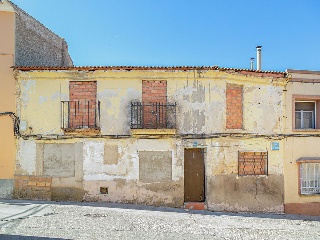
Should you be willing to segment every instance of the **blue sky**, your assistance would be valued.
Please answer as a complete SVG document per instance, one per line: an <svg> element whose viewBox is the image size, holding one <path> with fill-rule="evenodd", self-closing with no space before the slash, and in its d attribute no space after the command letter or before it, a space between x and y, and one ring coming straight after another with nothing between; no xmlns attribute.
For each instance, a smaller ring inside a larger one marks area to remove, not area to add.
<svg viewBox="0 0 320 240"><path fill-rule="evenodd" d="M250 57L256 58L256 45L262 45L262 70L283 71L288 68L295 69L320 70L320 0L298 0L266 0L262 1L246 0L152 0L87 0L11 0L16 4L60 36L65 38L69 46L69 51L76 66L88 65L95 66L118 65L151 66L210 66L217 65L221 67L244 68L250 68Z"/></svg>

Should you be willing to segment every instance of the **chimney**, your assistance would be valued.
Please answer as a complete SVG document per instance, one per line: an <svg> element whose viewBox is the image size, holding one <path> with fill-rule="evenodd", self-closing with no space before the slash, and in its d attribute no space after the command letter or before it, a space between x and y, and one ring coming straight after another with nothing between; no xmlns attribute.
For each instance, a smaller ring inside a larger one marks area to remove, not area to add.
<svg viewBox="0 0 320 240"><path fill-rule="evenodd" d="M251 58L250 61L250 69L253 70L254 70L254 58Z"/></svg>
<svg viewBox="0 0 320 240"><path fill-rule="evenodd" d="M256 47L257 53L257 70L261 70L261 50L262 46L258 46Z"/></svg>

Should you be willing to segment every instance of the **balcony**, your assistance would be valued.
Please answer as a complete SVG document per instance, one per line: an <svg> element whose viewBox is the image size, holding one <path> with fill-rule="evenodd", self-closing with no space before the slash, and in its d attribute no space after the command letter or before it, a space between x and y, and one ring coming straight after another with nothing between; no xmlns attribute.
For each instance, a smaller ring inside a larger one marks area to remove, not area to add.
<svg viewBox="0 0 320 240"><path fill-rule="evenodd" d="M176 103L151 103L131 102L131 127L133 134L150 134L154 133L159 134L175 134L176 124Z"/></svg>
<svg viewBox="0 0 320 240"><path fill-rule="evenodd" d="M61 101L61 123L62 129L66 132L92 132L92 133L100 131L100 101L88 101L82 100L84 101Z"/></svg>

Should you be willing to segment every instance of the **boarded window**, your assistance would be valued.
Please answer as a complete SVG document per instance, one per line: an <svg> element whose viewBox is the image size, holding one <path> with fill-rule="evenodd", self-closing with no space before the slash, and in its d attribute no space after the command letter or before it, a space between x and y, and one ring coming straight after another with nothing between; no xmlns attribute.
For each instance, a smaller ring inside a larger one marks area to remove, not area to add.
<svg viewBox="0 0 320 240"><path fill-rule="evenodd" d="M46 175L54 177L74 177L75 175L75 145L73 144L44 144L44 150L43 154L44 162L44 175Z"/></svg>
<svg viewBox="0 0 320 240"><path fill-rule="evenodd" d="M69 109L70 113L69 124L69 128L96 128L97 112L97 102L96 98L97 90L97 82L93 81L73 81L69 83Z"/></svg>
<svg viewBox="0 0 320 240"><path fill-rule="evenodd" d="M242 85L232 84L227 84L226 89L226 128L229 129L242 129L243 127L243 87Z"/></svg>
<svg viewBox="0 0 320 240"><path fill-rule="evenodd" d="M166 114L166 107L165 103L167 102L167 81L150 81L144 80L142 83L142 91L143 113L143 123L146 128L156 128L160 127L165 124Z"/></svg>
<svg viewBox="0 0 320 240"><path fill-rule="evenodd" d="M167 81L149 81L146 80L142 81L142 102L147 103L165 103L167 100Z"/></svg>
<svg viewBox="0 0 320 240"><path fill-rule="evenodd" d="M105 145L104 148L104 164L110 164L108 165L114 164L118 164L118 160L119 156L118 151L118 146L114 145Z"/></svg>
<svg viewBox="0 0 320 240"><path fill-rule="evenodd" d="M268 152L244 152L240 151L239 153L238 151L238 175L242 176L245 175L267 175L268 156Z"/></svg>
<svg viewBox="0 0 320 240"><path fill-rule="evenodd" d="M167 181L172 180L172 152L170 151L139 151L139 179L142 181L146 182L150 182Z"/></svg>

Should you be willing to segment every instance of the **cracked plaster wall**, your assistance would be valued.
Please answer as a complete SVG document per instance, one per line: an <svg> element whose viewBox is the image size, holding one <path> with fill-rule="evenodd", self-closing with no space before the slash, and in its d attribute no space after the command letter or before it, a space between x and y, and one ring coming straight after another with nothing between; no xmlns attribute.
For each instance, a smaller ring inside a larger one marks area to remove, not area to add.
<svg viewBox="0 0 320 240"><path fill-rule="evenodd" d="M85 197L88 200L95 200L117 202L126 202L153 205L181 206L183 202L183 188L181 179L182 169L182 161L176 156L176 142L171 139L156 140L138 139L124 139L122 140L109 140L85 142L84 149L84 189L87 193ZM156 151L162 151L165 153L172 152L172 175L169 180L150 182L141 181L139 178L139 151L145 151L149 152ZM118 146L118 152L119 158L117 164L106 164L104 161L104 150L106 146ZM100 194L100 187L104 187L108 188L108 194Z"/></svg>
<svg viewBox="0 0 320 240"><path fill-rule="evenodd" d="M215 211L240 211L263 212L283 212L283 200L284 196L283 185L283 168L284 156L283 147L284 141L278 141L281 147L279 151L275 151L271 150L271 144L272 140L252 139L239 139L226 138L222 139L214 139L208 140L202 145L207 146L206 169L207 198L208 208ZM238 151L268 151L268 176L238 176Z"/></svg>
<svg viewBox="0 0 320 240"><path fill-rule="evenodd" d="M183 206L183 160L184 148L197 147L205 148L206 181L207 201L209 209L215 210L240 211L271 211L281 212L283 196L282 188L283 184L283 151L270 151L271 140L261 139L234 139L224 138L183 140L179 138L149 139L139 139L131 137L120 139L109 139L105 138L89 139L53 140L57 143L63 141L64 143L83 142L83 181L84 199L95 201L125 202L154 205ZM74 80L84 80L97 81L97 97L101 102L101 135L130 135L130 101L141 101L142 80L155 79L163 79L167 81L168 87L168 102L178 102L177 121L177 133L214 133L225 132L225 90L227 81L238 84L244 84L244 121L245 129L236 132L251 132L263 134L278 133L282 125L276 120L283 111L278 101L282 101L282 86L270 83L265 79L258 78L253 80L243 76L236 77L230 74L224 74L217 72L206 73L205 77L195 79L191 72L174 72L140 71L132 72L110 71L81 72L69 71L53 71L42 72L36 71L32 72L19 72L18 83L21 92L19 100L21 119L26 121L32 125L33 134L64 134L60 129L60 100L68 100L68 82ZM139 181L139 158L138 151L172 151L172 181L146 183ZM237 154L239 150L254 151L269 151L269 176L255 177L237 177ZM105 162L104 149L118 149L114 156L119 156L118 160L111 163ZM52 185L62 187L67 187L66 182L56 179ZM22 162L32 162L33 154L24 156ZM108 187L108 194L100 194L100 187ZM239 199L234 201L235 191L234 186L238 186L237 195ZM30 168L25 167L24 171L29 172L34 171ZM258 121L268 121L265 127ZM218 190L226 185L229 186L223 191ZM262 185L259 190L252 186ZM26 151L27 146L19 144ZM243 186L248 184L248 189Z"/></svg>
<svg viewBox="0 0 320 240"><path fill-rule="evenodd" d="M68 87L69 81L97 81L97 98L101 103L100 115L101 135L130 135L130 101L141 101L142 95L142 80L162 79L167 81L167 96L168 102L177 102L177 134L208 134L230 132L269 134L277 134L281 132L284 125L283 118L283 87L279 84L271 83L271 78L251 78L241 75L226 74L215 71L209 71L200 78L194 78L191 72L178 72L136 71L132 72L120 71L101 71L89 72L67 71L37 71L33 72L21 72L19 77L20 97L21 118L28 118L35 134L62 134L60 123L60 100L68 100L69 91ZM226 83L243 84L243 102L244 113L243 120L244 129L225 129L226 110Z"/></svg>
<svg viewBox="0 0 320 240"><path fill-rule="evenodd" d="M63 133L61 129L61 119L60 115L61 109L61 101L68 100L68 94L69 82L66 80L60 81L53 79L37 79L27 76L25 80L19 81L17 85L19 94L17 98L17 104L18 114L20 117L21 121L26 121L27 126L26 131L22 131L23 134L42 134L46 135L55 134L61 135Z"/></svg>

